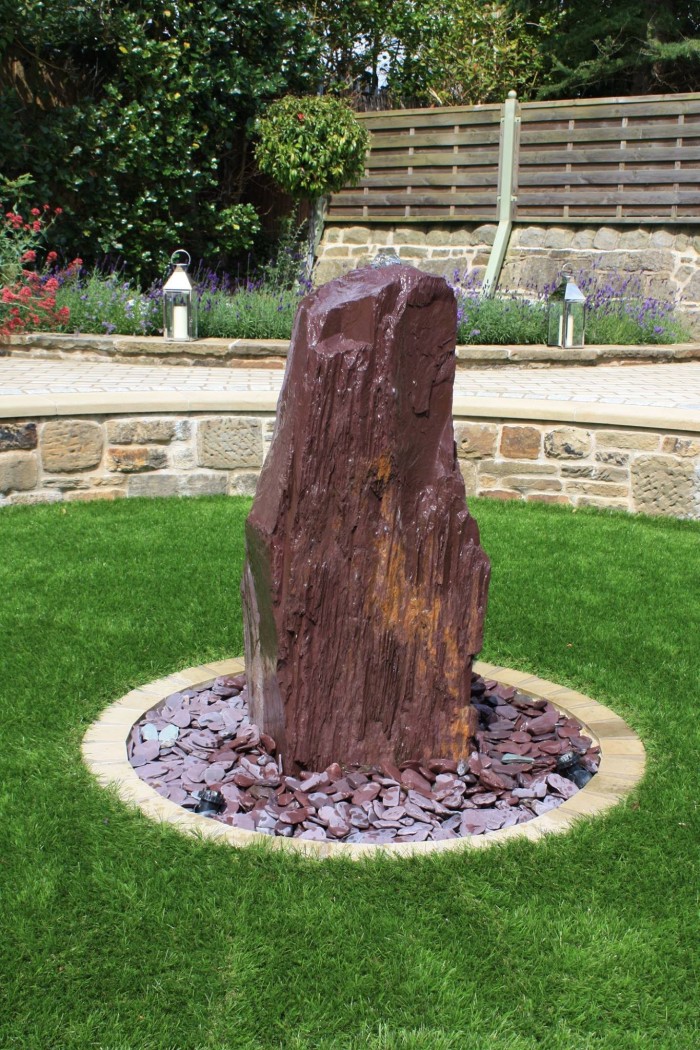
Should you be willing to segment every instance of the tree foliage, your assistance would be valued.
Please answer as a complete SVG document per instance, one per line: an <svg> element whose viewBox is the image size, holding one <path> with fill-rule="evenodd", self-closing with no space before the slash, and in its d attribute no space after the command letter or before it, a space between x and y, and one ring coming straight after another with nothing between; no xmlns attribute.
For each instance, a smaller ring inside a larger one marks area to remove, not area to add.
<svg viewBox="0 0 700 1050"><path fill-rule="evenodd" d="M181 242L201 257L225 257L250 246L259 224L255 210L242 200L250 161L249 143L254 121L264 102L290 89L304 89L315 66L315 46L303 16L262 0L180 0L154 5L131 0L102 0L101 4L70 0L19 0L5 25L0 86L0 168L8 175L31 172L40 196L62 203L73 222L65 232L86 259L119 254L148 272L161 268L160 252L167 254Z"/></svg>
<svg viewBox="0 0 700 1050"><path fill-rule="evenodd" d="M381 4L367 0L318 0L308 7L321 58L320 78L325 90L353 95L359 105L372 106L383 100L393 106L478 103L502 99L513 88L522 99L700 90L700 0L567 0L449 0L386 0Z"/></svg>
<svg viewBox="0 0 700 1050"><path fill-rule="evenodd" d="M37 201L63 205L62 246L90 261L119 255L150 277L180 243L210 263L227 262L254 243L260 220L247 197L257 119L268 103L283 96L326 94L346 98L358 107L463 104L502 100L513 87L521 98L635 94L700 90L700 0L463 0L258 0L0 0L0 170L9 180L30 173ZM309 119L302 148L313 160L287 166L300 174L293 193L316 196L320 167L336 168L328 123L318 125L315 141Z"/></svg>
<svg viewBox="0 0 700 1050"><path fill-rule="evenodd" d="M545 74L537 95L543 98L686 92L700 90L700 3L696 0L601 0L597 3L581 0L512 0L515 11L527 19L544 15L556 20L556 32L547 51Z"/></svg>
<svg viewBox="0 0 700 1050"><path fill-rule="evenodd" d="M448 6L441 0L353 0L352 5L341 0L319 0L309 7L311 29L317 36L320 58L320 81L324 90L353 97L358 104L372 105L372 98L382 94L394 105L466 104L500 99L512 88L527 94L537 82L545 61L542 45L552 17L527 20L507 4L480 0L452 0Z"/></svg>
<svg viewBox="0 0 700 1050"><path fill-rule="evenodd" d="M410 56L405 48L403 60L389 73L388 84L393 96L408 96L426 104L463 105L502 101L510 90L515 90L521 98L531 97L542 78L546 63L546 50L556 19L548 15L528 19L505 3L476 0L453 0L448 6L438 0L427 0L409 11L412 24ZM409 12L404 11L402 25L406 25Z"/></svg>

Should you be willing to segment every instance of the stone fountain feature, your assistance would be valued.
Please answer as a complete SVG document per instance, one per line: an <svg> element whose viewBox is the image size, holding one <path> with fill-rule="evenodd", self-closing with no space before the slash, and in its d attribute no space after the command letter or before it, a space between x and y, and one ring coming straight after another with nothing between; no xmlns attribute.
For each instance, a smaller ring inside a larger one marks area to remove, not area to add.
<svg viewBox="0 0 700 1050"><path fill-rule="evenodd" d="M242 845L271 836L270 842L324 856L343 849L353 857L381 845L402 853L567 829L576 817L605 810L636 784L644 768L644 752L637 738L621 719L589 698L524 673L473 663L481 647L490 568L467 504L457 462L452 423L456 303L447 282L402 265L355 271L307 296L299 309L278 410L276 430L246 526L246 559L242 588L246 658L184 671L133 691L106 710L84 739L83 754L96 775L152 816L171 821L184 830Z"/></svg>
<svg viewBox="0 0 700 1050"><path fill-rule="evenodd" d="M305 300L298 314L272 442L246 528L247 557L242 588L250 713L253 722L275 739L286 772L322 768L335 761L363 764L468 756L476 725L476 712L471 703L471 661L481 648L490 564L479 544L479 531L466 506L464 484L457 462L452 420L452 398L455 369L456 301L446 281L405 266L358 270L323 287Z"/></svg>

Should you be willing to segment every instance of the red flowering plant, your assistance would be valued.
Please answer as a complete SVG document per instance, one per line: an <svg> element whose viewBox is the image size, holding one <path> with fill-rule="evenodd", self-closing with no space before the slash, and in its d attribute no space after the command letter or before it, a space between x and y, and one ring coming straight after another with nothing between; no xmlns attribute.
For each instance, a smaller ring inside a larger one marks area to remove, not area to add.
<svg viewBox="0 0 700 1050"><path fill-rule="evenodd" d="M83 260L75 259L63 273L56 273L57 253L50 250L40 264L46 232L62 212L62 208L52 208L48 203L20 212L16 207L3 212L0 222L0 338L34 330L53 330L67 323L69 316L68 308L56 308L56 294L61 278L78 272Z"/></svg>

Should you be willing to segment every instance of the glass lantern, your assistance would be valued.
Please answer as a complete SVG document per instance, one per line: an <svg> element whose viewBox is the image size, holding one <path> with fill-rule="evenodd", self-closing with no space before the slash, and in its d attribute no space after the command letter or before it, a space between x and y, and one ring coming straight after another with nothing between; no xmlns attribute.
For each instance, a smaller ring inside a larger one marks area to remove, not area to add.
<svg viewBox="0 0 700 1050"><path fill-rule="evenodd" d="M163 288L163 314L164 336L167 341L189 341L197 338L197 297L190 279L186 271L191 262L189 253L181 249L174 252L170 261L173 269ZM178 261L177 256L186 256L187 261Z"/></svg>
<svg viewBox="0 0 700 1050"><path fill-rule="evenodd" d="M585 295L574 282L570 271L563 271L562 282L548 298L548 345L564 348L580 348L584 346L585 319Z"/></svg>

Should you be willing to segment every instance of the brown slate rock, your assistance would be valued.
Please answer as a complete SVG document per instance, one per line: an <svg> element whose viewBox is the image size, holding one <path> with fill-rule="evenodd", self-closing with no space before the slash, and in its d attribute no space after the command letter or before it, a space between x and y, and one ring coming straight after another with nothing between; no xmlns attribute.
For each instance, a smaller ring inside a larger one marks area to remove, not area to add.
<svg viewBox="0 0 700 1050"><path fill-rule="evenodd" d="M421 793L427 796L431 794L431 783L419 773L410 768L405 770L401 774L401 785L405 787Z"/></svg>
<svg viewBox="0 0 700 1050"><path fill-rule="evenodd" d="M300 306L278 409L277 426L246 527L247 556L243 586L246 659L252 720L276 739L286 765L319 769L338 756L349 765L464 753L476 726L469 706L472 657L481 647L489 567L464 500L464 483L457 464L451 416L456 308L453 292L443 280L404 266L356 271L315 291Z"/></svg>
<svg viewBox="0 0 700 1050"><path fill-rule="evenodd" d="M554 731L560 715L555 711L550 711L527 722L525 728L533 737L550 733Z"/></svg>
<svg viewBox="0 0 700 1050"><path fill-rule="evenodd" d="M378 784L368 783L357 788L352 796L352 803L359 806L362 802L370 802L377 798L381 789Z"/></svg>

